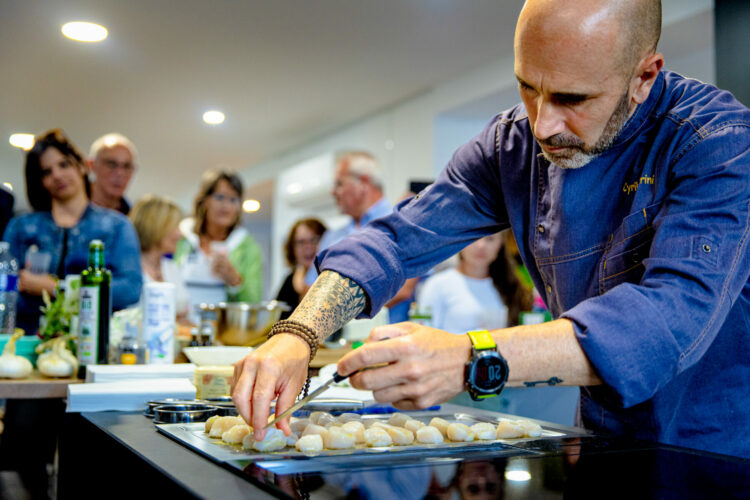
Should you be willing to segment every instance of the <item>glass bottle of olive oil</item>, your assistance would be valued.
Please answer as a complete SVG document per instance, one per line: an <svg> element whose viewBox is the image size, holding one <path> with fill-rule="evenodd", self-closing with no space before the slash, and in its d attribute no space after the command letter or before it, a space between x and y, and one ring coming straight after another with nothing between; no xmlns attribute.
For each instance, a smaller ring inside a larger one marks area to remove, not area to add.
<svg viewBox="0 0 750 500"><path fill-rule="evenodd" d="M104 243L100 240L92 240L89 245L88 260L88 267L81 272L81 284L79 294L79 324L78 347L78 361L82 367L89 364L108 364L109 325L112 308L111 299L111 272L104 267Z"/></svg>

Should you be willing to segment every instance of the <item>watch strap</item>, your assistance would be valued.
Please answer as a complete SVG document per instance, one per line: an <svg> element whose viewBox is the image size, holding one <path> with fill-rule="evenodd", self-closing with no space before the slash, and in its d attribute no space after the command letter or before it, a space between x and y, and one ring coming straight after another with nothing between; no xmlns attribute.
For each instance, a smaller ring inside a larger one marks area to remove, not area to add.
<svg viewBox="0 0 750 500"><path fill-rule="evenodd" d="M492 349L496 349L496 344L494 340L490 334L487 330L479 330L475 331L470 331L466 333L469 337L475 350L479 351L482 350Z"/></svg>

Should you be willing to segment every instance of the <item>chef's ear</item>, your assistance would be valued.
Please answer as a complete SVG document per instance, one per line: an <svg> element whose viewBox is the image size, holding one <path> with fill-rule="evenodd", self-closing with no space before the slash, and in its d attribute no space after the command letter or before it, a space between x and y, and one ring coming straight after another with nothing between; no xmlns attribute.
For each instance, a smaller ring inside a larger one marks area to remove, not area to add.
<svg viewBox="0 0 750 500"><path fill-rule="evenodd" d="M655 53L641 60L638 66L634 77L632 83L635 87L632 92L632 99L637 104L641 104L645 102L656 79L664 63L664 59L662 53Z"/></svg>

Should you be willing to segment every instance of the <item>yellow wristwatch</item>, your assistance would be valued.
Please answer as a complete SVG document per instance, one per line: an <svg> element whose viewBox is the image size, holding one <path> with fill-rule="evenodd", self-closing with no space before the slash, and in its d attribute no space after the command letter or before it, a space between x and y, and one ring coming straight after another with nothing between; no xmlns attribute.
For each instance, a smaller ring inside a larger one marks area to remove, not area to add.
<svg viewBox="0 0 750 500"><path fill-rule="evenodd" d="M466 363L465 372L465 382L468 391L473 400L481 400L499 395L503 389L509 374L508 365L503 356L497 351L495 342L487 330L466 332L472 343L471 359Z"/></svg>

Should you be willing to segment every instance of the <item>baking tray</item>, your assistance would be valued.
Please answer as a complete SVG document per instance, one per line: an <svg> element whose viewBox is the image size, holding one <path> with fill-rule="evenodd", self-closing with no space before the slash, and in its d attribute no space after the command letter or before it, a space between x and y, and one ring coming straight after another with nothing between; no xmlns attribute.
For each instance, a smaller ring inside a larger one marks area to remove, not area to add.
<svg viewBox="0 0 750 500"><path fill-rule="evenodd" d="M253 463L263 463L265 468L281 472L321 472L374 464L382 461L407 463L432 458L464 456L469 453L473 458L481 455L502 456L535 455L539 453L522 445L531 441L566 437L568 433L564 430L546 427L544 422L539 422L543 428L541 437L465 442L450 442L438 444L414 444L405 446L367 447L363 445L348 450L327 450L314 454L307 454L292 448L266 453L242 449L240 445L229 445L204 433L204 423L174 424L161 424L155 425L159 432L218 463L227 465L235 469L242 469ZM506 415L489 416L462 412L406 412L412 417L425 423L434 417L438 417L471 425L480 422L496 423ZM362 420L375 420L387 421L390 415L364 415Z"/></svg>

